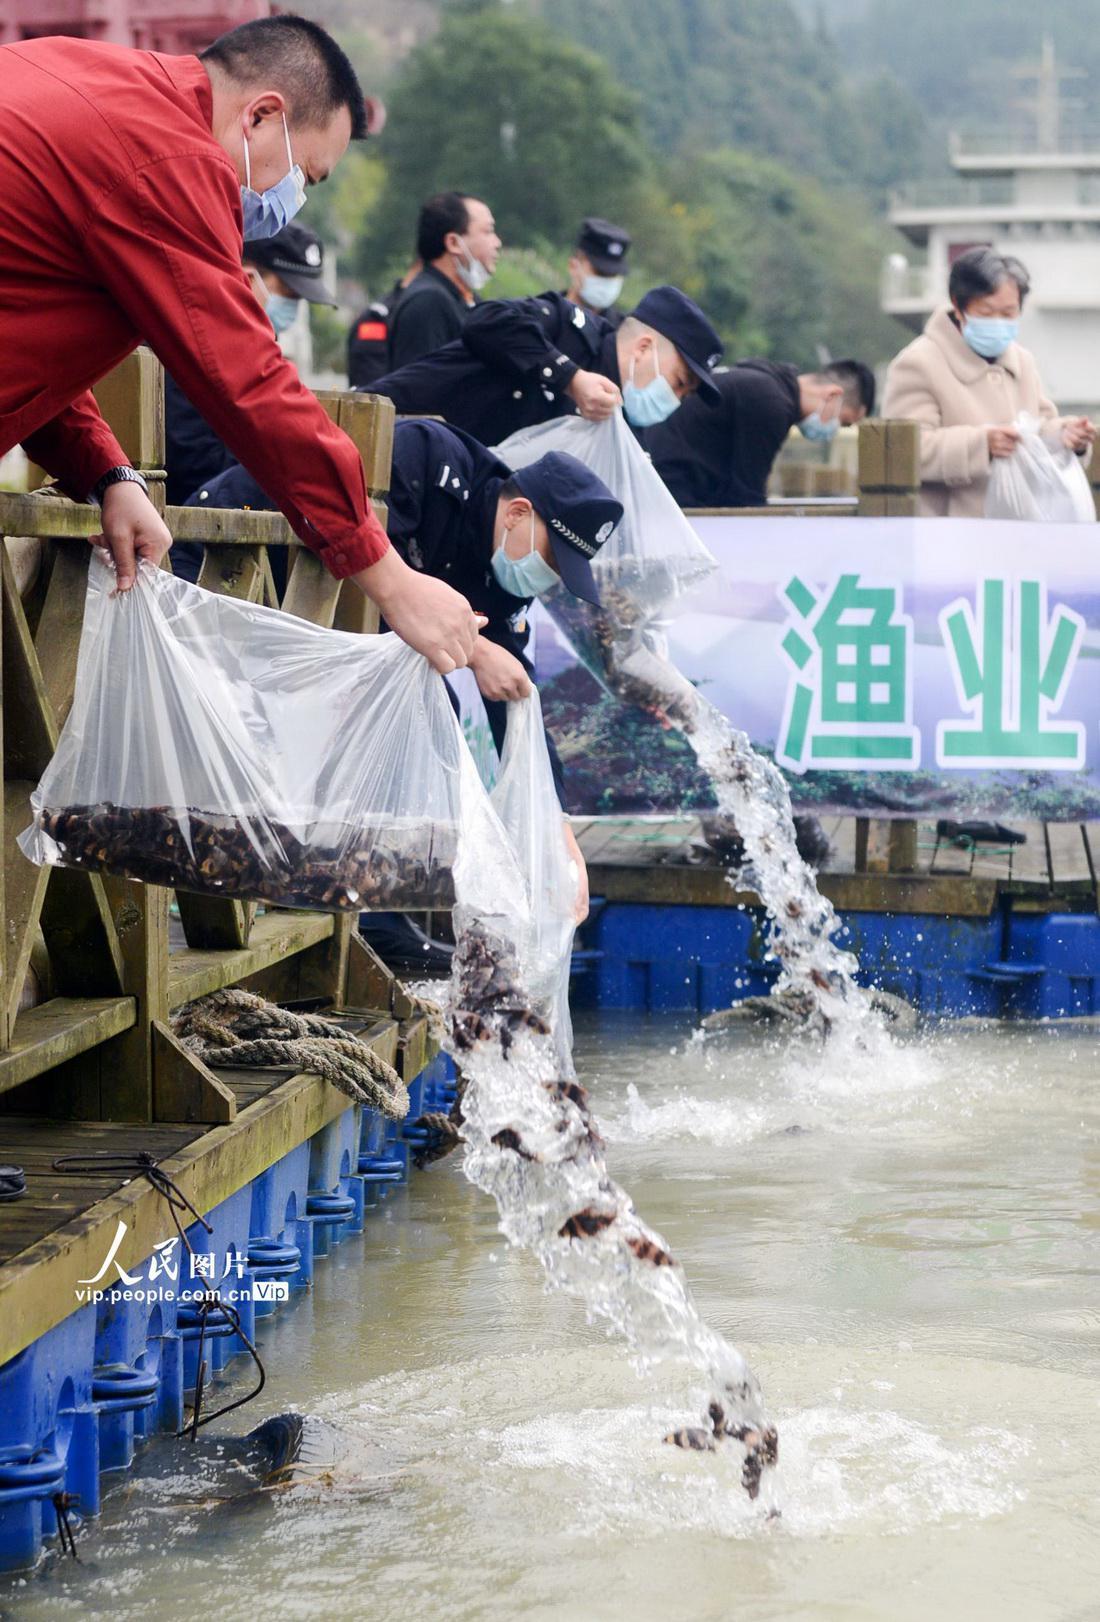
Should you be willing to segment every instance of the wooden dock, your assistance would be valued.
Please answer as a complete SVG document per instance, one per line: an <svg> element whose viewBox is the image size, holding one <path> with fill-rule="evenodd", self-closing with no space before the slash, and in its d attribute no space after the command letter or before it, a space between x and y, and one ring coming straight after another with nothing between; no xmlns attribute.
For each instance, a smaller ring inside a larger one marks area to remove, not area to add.
<svg viewBox="0 0 1100 1622"><path fill-rule="evenodd" d="M958 916L989 916L1001 896L1011 896L1014 909L1022 911L1097 911L1100 894L1100 825L1003 821L1003 826L1025 834L1025 844L960 846L937 836L935 821L904 822L850 817L825 817L821 821L832 851L819 877L820 890L839 908L852 911L927 912ZM573 818L573 826L589 867L590 891L609 900L718 906L757 905L759 899L728 884L725 870L705 845L698 818ZM899 830L905 830L904 868L899 866Z"/></svg>
<svg viewBox="0 0 1100 1622"><path fill-rule="evenodd" d="M31 820L28 796L51 756L72 700L96 510L52 495L0 494L0 594L2 598L4 802L0 817L0 915L4 974L0 1008L0 1160L24 1167L28 1193L0 1207L0 1366L76 1309L75 1283L95 1275L122 1216L128 1230L117 1260L135 1268L167 1234L164 1203L145 1178L56 1172L56 1157L97 1151L153 1154L199 1211L210 1210L351 1106L346 1096L314 1074L208 1069L173 1036L169 1014L185 1002L228 985L242 986L278 1001L315 997L358 1018L360 1037L411 1081L434 1053L423 1015L355 932L355 918L266 908L83 872L35 867L22 856L15 839ZM163 374L153 355L139 349L96 388L99 403L134 466L144 471L173 536L207 545L200 583L210 591L281 609L318 624L366 634L378 629L376 609L354 586L333 580L277 513L165 508ZM368 491L383 517L392 453L393 405L369 396L330 392L321 401L359 447ZM272 547L290 548L289 581L281 603L276 599L268 554ZM37 569L20 580L9 536L36 559Z"/></svg>

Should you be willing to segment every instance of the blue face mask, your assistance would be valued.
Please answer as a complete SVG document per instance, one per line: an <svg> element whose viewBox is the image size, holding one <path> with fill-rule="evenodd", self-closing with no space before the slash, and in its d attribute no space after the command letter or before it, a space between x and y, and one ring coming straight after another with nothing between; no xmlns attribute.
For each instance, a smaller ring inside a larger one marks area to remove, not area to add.
<svg viewBox="0 0 1100 1622"><path fill-rule="evenodd" d="M839 416L824 421L819 412L815 410L799 423L800 431L807 440L818 442L828 442L834 439L839 427Z"/></svg>
<svg viewBox="0 0 1100 1622"><path fill-rule="evenodd" d="M492 554L491 566L497 581L504 591L517 598L526 599L543 595L560 582L560 576L541 556L535 548L535 516L532 509L531 522L531 550L519 559L512 559L506 552L503 542Z"/></svg>
<svg viewBox="0 0 1100 1622"><path fill-rule="evenodd" d="M297 315L299 299L277 294L269 294L266 306L266 312L277 336L289 329L293 324Z"/></svg>
<svg viewBox="0 0 1100 1622"><path fill-rule="evenodd" d="M968 317L963 320L961 327L962 336L975 353L986 359L997 359L1018 338L1019 322L1015 320L981 317Z"/></svg>
<svg viewBox="0 0 1100 1622"><path fill-rule="evenodd" d="M661 373L656 345L653 352L656 374L653 380L642 389L633 382L635 362L631 362L630 378L623 389L623 409L629 423L636 428L648 428L663 422L678 409L680 402L674 390Z"/></svg>
<svg viewBox="0 0 1100 1622"><path fill-rule="evenodd" d="M241 189L243 221L243 239L247 241L264 240L278 234L297 214L306 200L305 178L301 167L294 162L285 115L283 119L288 165L288 171L278 183L259 194L251 188L250 145L246 138L244 145L246 183Z"/></svg>

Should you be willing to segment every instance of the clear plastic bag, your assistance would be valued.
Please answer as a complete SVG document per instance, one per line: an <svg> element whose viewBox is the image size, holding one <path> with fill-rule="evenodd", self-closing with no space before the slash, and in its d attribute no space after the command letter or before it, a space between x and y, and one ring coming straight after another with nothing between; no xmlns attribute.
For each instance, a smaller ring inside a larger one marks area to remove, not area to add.
<svg viewBox="0 0 1100 1622"><path fill-rule="evenodd" d="M548 1019L562 1075L573 1076L572 1031L568 995L578 876L563 834L562 815L556 793L537 690L528 697L508 704L506 737L499 775L490 797L519 862L531 911L532 931L526 954L526 981L536 1009Z"/></svg>
<svg viewBox="0 0 1100 1622"><path fill-rule="evenodd" d="M592 562L603 608L597 610L558 587L542 600L570 637L580 657L598 677L606 673L608 651L617 636L640 628L668 613L676 599L700 584L717 568L716 562L683 514L622 416L620 409L603 422L590 422L576 416L562 417L517 433L497 448L497 454L512 468L524 467L551 450L572 454L599 476L625 509L622 521Z"/></svg>
<svg viewBox="0 0 1100 1622"><path fill-rule="evenodd" d="M18 842L32 862L98 870L187 890L332 911L451 906L462 819L492 816L443 685L424 658L393 635L366 637L324 629L281 612L214 595L143 564L133 591L113 597L114 573L104 553L91 562L73 705L52 760L32 798L34 821Z"/></svg>
<svg viewBox="0 0 1100 1622"><path fill-rule="evenodd" d="M993 460L986 495L985 516L989 518L1045 522L1095 522L1096 512L1092 493L1080 458L1064 446L1058 434L1043 433L1041 423L1028 413L1021 413L1015 422L1022 436L1011 457L1000 457Z"/></svg>

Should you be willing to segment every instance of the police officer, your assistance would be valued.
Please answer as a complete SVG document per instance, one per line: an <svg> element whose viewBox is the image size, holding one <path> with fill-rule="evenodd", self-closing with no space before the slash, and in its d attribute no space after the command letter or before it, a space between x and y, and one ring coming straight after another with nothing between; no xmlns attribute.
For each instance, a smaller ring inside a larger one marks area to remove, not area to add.
<svg viewBox="0 0 1100 1622"><path fill-rule="evenodd" d="M568 262L569 284L564 297L590 314L599 314L616 329L623 321L623 313L615 307L628 272L627 257L632 239L624 229L598 217L586 217L582 223L574 251Z"/></svg>
<svg viewBox="0 0 1100 1622"><path fill-rule="evenodd" d="M507 701L528 695L533 668L525 652L528 639L527 612L533 599L560 583L577 596L598 606L599 597L590 562L620 522L624 509L598 477L572 456L553 452L515 473L494 454L465 434L439 422L416 420L396 423L386 526L391 543L411 568L445 582L465 595L476 613L488 616L470 660L498 750L503 747ZM271 503L245 469L237 467L221 474L192 498L192 505L271 507ZM566 821L566 836L582 879L584 911L588 910L583 859ZM561 768L551 744L555 778L561 799Z"/></svg>
<svg viewBox="0 0 1100 1622"><path fill-rule="evenodd" d="M310 230L292 222L271 238L244 243L243 263L258 302L265 309L277 338L293 325L302 301L336 308L337 301L324 276L324 250L320 238ZM184 504L198 487L235 463L235 458L169 374L165 378L166 474L166 500L173 505Z"/></svg>
<svg viewBox="0 0 1100 1622"><path fill-rule="evenodd" d="M721 341L701 309L678 288L663 285L648 292L617 330L602 316L591 314L555 291L524 299L487 301L470 313L459 339L376 382L372 391L392 398L399 414L440 416L486 445L497 445L518 429L575 412L590 420L603 420L621 405L630 424L642 430L666 419L695 390L710 403L719 400L711 375L722 354Z"/></svg>

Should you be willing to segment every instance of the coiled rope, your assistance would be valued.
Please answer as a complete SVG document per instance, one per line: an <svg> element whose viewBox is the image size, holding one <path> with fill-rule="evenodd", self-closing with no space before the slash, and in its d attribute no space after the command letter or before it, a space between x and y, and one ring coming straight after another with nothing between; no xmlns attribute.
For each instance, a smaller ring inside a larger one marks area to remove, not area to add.
<svg viewBox="0 0 1100 1622"><path fill-rule="evenodd" d="M408 1092L397 1070L340 1025L319 1015L293 1013L239 988L225 988L185 1005L172 1017L172 1028L185 1047L203 1062L213 1066L277 1067L287 1065L320 1075L352 1099L398 1121L406 1118L409 1106Z"/></svg>

